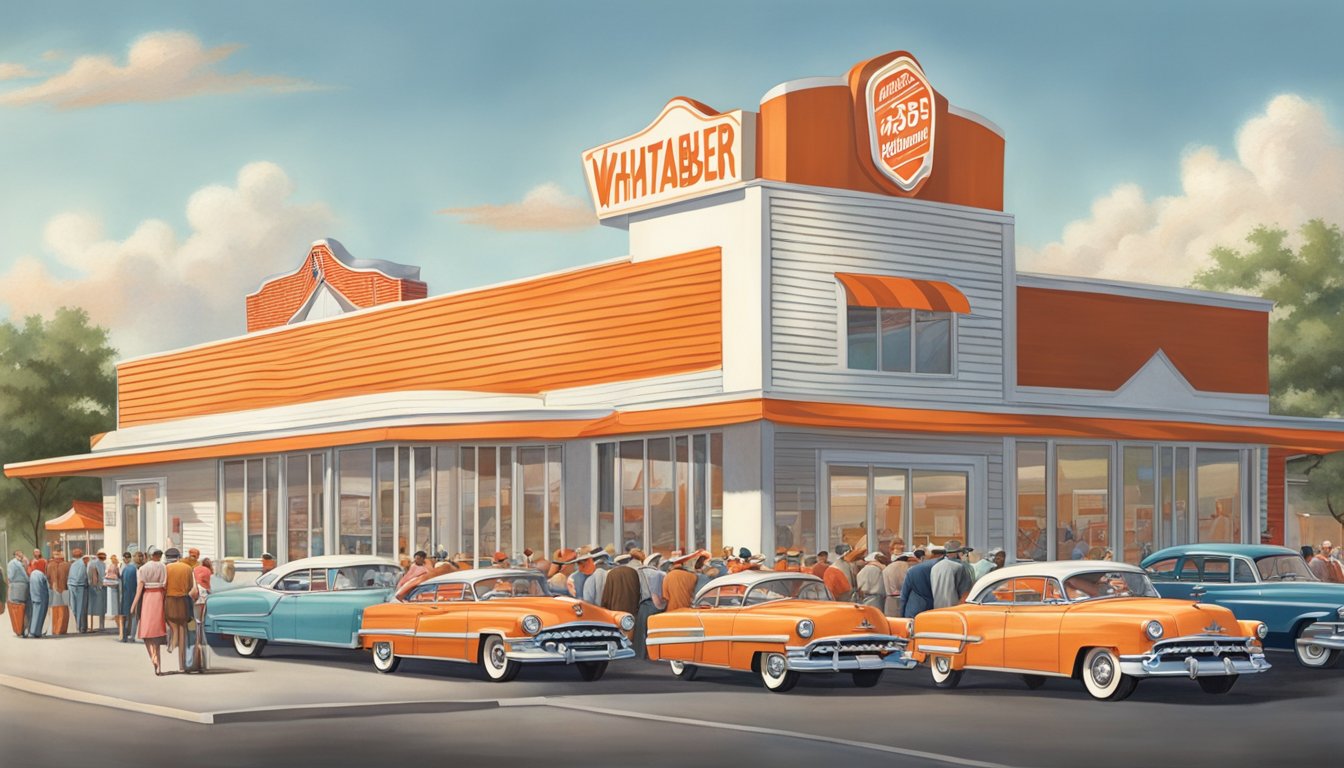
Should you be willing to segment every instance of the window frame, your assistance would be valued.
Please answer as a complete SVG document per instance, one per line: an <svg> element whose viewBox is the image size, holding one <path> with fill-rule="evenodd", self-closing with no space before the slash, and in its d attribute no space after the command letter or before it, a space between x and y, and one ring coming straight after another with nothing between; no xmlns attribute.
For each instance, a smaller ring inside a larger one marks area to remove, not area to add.
<svg viewBox="0 0 1344 768"><path fill-rule="evenodd" d="M844 371L900 377L915 377L921 380L932 378L954 379L958 374L958 360L960 320L957 312L939 312L935 310L920 310L902 307L861 307L850 305L844 286L835 278L836 301L838 368ZM917 312L932 312L939 315L950 315L948 352L949 356L949 370L945 372L919 372L917 359L918 345ZM881 327L881 313L884 309L889 311L904 310L910 313L910 349L911 371L887 371L882 369ZM875 369L851 367L849 357L849 311L851 307L858 309L869 309L875 311L877 321L875 339Z"/></svg>

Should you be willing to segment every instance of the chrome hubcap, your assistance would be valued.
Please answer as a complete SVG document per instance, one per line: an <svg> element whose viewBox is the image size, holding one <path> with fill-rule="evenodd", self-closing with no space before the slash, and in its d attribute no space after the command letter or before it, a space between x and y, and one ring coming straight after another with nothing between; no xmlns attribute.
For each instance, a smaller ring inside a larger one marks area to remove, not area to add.
<svg viewBox="0 0 1344 768"><path fill-rule="evenodd" d="M680 662L676 661L672 661L670 664L672 671L676 674L681 674L684 670L684 665Z"/></svg>
<svg viewBox="0 0 1344 768"><path fill-rule="evenodd" d="M1324 650L1320 645L1311 644L1303 647L1303 655L1309 658L1314 659L1318 658L1324 654Z"/></svg>
<svg viewBox="0 0 1344 768"><path fill-rule="evenodd" d="M379 644L376 649L376 654L380 660L385 661L389 659L391 655L391 647L387 644Z"/></svg>
<svg viewBox="0 0 1344 768"><path fill-rule="evenodd" d="M1112 678L1114 673L1114 669L1109 659L1105 657L1100 657L1092 663L1092 675L1095 682L1100 686L1104 686L1108 685Z"/></svg>
<svg viewBox="0 0 1344 768"><path fill-rule="evenodd" d="M950 668L950 661L944 657L939 657L935 659L935 668L939 674L946 674Z"/></svg>
<svg viewBox="0 0 1344 768"><path fill-rule="evenodd" d="M506 659L506 655L502 645L497 645L491 650L490 657L492 662L496 667L500 667L504 666Z"/></svg>
<svg viewBox="0 0 1344 768"><path fill-rule="evenodd" d="M779 677L785 672L785 660L780 655L773 655L767 658L767 671L773 677Z"/></svg>

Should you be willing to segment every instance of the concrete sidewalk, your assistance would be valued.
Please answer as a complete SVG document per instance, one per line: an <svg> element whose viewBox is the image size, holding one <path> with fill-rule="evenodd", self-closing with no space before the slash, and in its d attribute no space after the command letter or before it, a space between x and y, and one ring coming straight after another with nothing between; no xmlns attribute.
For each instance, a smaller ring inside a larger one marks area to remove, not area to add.
<svg viewBox="0 0 1344 768"><path fill-rule="evenodd" d="M243 659L230 649L208 648L210 670L203 674L176 674L177 656L165 654L161 667L167 674L156 678L143 643L118 643L113 630L95 634L23 639L14 637L7 626L0 633L0 685L44 695L202 723L284 719L357 713L431 712L499 706L500 701L582 693L643 693L676 687L662 667L644 662L615 662L601 681L582 684L575 669L562 666L526 666L515 681L503 684L488 682L474 665L405 659L395 675L377 674L367 652L268 644L260 658Z"/></svg>

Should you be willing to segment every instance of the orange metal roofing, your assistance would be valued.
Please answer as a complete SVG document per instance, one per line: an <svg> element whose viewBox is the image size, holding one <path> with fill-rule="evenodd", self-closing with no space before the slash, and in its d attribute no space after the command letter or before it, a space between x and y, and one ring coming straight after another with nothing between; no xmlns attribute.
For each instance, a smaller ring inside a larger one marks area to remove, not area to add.
<svg viewBox="0 0 1344 768"><path fill-rule="evenodd" d="M602 265L514 284L402 304L124 363L118 367L119 427L124 427L200 415L284 405L356 395L407 390L459 390L535 394L549 390L719 368L722 364L721 252L716 248L642 262Z"/></svg>

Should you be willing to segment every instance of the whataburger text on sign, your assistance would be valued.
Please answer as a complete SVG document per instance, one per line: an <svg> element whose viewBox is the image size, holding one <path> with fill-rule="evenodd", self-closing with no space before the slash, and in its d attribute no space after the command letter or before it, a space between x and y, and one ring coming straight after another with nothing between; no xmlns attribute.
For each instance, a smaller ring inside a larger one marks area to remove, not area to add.
<svg viewBox="0 0 1344 768"><path fill-rule="evenodd" d="M754 178L755 113L740 111L717 113L699 102L679 97L670 101L650 125L635 135L588 150L582 156L590 192L599 218L622 214L698 195Z"/></svg>
<svg viewBox="0 0 1344 768"><path fill-rule="evenodd" d="M908 55L898 55L878 69L868 78L864 92L872 159L879 171L906 192L912 191L932 172L938 107L935 94L918 63Z"/></svg>

